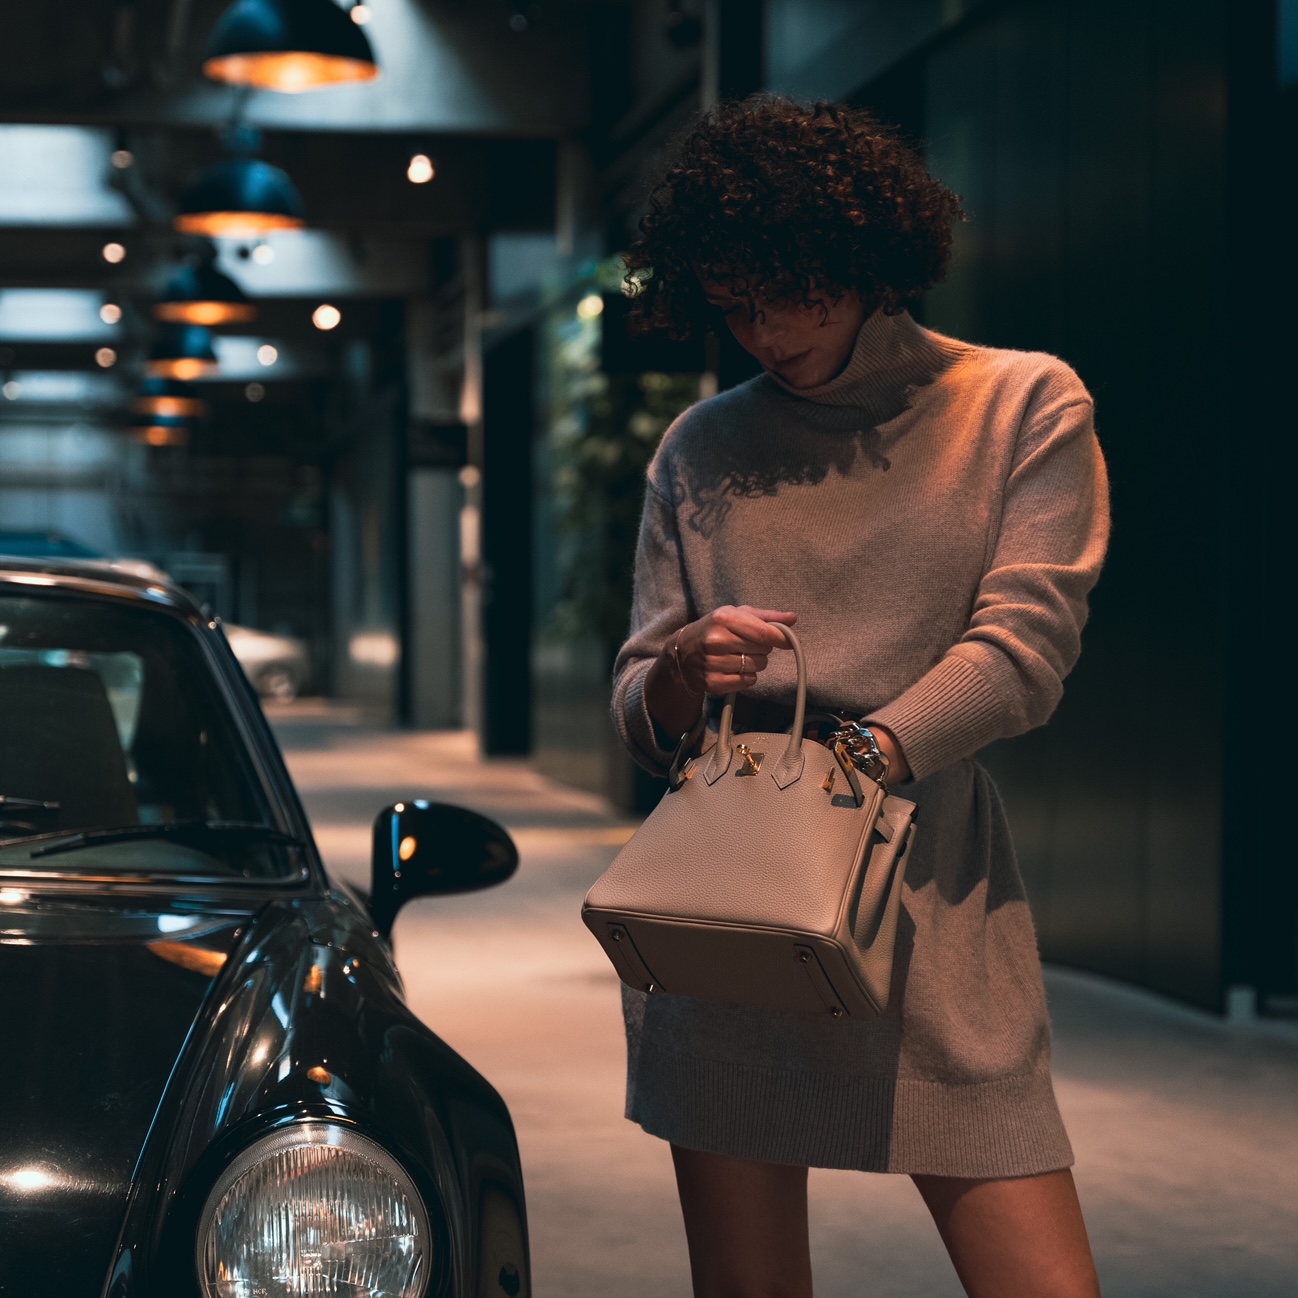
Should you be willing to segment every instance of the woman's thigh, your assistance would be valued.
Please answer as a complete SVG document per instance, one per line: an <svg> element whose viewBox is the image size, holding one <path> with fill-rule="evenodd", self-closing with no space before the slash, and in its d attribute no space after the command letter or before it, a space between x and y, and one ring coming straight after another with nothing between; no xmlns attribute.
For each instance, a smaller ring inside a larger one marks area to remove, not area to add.
<svg viewBox="0 0 1298 1298"><path fill-rule="evenodd" d="M807 1169L764 1163L671 1147L687 1237L695 1298L811 1298L812 1287L807 1208Z"/></svg>
<svg viewBox="0 0 1298 1298"><path fill-rule="evenodd" d="M1032 1177L980 1181L921 1176L913 1178L934 1219L967 1295L977 1298L1100 1298L1099 1284L1072 1175L1067 1170Z"/></svg>

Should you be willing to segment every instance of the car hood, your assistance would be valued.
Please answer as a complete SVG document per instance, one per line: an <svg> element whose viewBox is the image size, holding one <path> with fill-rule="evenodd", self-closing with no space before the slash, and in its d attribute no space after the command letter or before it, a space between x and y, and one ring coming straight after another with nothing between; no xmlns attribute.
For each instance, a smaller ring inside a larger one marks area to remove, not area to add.
<svg viewBox="0 0 1298 1298"><path fill-rule="evenodd" d="M122 1224L133 1173L171 1073L218 974L249 918L247 913L184 913L147 905L106 910L104 903L30 901L14 905L11 895L0 909L0 1041L5 1061L3 1132L0 1136L0 1292L99 1293Z"/></svg>

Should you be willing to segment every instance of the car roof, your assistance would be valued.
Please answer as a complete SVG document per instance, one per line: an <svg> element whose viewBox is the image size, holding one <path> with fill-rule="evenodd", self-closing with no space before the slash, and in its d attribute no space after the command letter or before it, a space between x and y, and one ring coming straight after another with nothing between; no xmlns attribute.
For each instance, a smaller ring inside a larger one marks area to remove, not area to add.
<svg viewBox="0 0 1298 1298"><path fill-rule="evenodd" d="M111 560L71 558L30 558L0 554L0 590L7 586L52 588L95 595L109 595L156 608L160 603L188 616L203 617L203 612L186 592L168 582L153 579L117 566Z"/></svg>

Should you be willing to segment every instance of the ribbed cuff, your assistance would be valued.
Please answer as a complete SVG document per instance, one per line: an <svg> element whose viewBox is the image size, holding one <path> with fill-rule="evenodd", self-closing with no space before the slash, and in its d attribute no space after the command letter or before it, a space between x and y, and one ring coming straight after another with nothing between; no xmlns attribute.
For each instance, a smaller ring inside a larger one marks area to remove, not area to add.
<svg viewBox="0 0 1298 1298"><path fill-rule="evenodd" d="M1003 734L1007 682L998 682L957 651L952 651L894 701L868 715L866 724L876 724L889 730L897 739L915 781L973 754Z"/></svg>
<svg viewBox="0 0 1298 1298"><path fill-rule="evenodd" d="M613 717L617 729L633 760L654 775L662 776L667 773L674 754L672 750L661 748L657 742L655 727L645 699L645 683L654 659L645 659L627 667L614 693Z"/></svg>

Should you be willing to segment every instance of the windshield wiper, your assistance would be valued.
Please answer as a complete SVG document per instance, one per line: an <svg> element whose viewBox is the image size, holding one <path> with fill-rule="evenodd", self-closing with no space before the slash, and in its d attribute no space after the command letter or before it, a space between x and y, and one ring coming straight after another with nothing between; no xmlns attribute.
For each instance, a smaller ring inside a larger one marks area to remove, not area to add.
<svg viewBox="0 0 1298 1298"><path fill-rule="evenodd" d="M301 848L306 845L302 840L270 826L250 822L228 821L174 821L156 824L119 826L84 830L30 852L31 859L77 851L102 844L166 838L181 840L188 838L200 843L214 836L244 837Z"/></svg>
<svg viewBox="0 0 1298 1298"><path fill-rule="evenodd" d="M9 807L26 810L36 810L55 811L61 809L61 803L55 801L23 798L0 794L0 808Z"/></svg>

